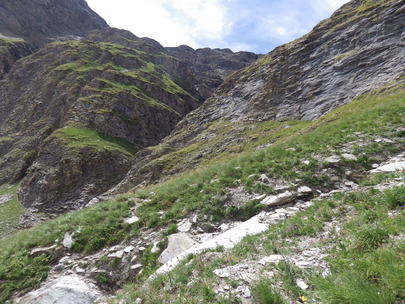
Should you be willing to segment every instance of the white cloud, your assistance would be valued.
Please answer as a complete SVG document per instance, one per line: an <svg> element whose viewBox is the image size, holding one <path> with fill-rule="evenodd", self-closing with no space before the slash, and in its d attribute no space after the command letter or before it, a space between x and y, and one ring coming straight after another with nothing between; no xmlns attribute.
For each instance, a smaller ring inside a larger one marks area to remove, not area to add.
<svg viewBox="0 0 405 304"><path fill-rule="evenodd" d="M106 19L111 26L126 29L141 37L149 37L155 39L165 46L177 46L181 44L187 44L193 47L198 47L197 40L204 39L216 40L220 39L229 31L229 27L226 16L226 7L222 5L221 0L122 0L115 0L113 5L110 0L87 0L90 6L104 18Z"/></svg>

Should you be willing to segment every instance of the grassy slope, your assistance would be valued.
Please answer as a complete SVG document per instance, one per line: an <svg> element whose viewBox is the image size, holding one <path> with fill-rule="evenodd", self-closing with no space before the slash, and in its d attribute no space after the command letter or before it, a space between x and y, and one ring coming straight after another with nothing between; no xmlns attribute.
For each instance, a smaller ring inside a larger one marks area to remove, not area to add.
<svg viewBox="0 0 405 304"><path fill-rule="evenodd" d="M17 191L19 184L13 185L9 185L5 184L5 185L0 186L0 197L5 196L11 196L9 200L0 206L0 238L8 234L15 229L19 222L19 218L23 211L23 207L19 204L17 196Z"/></svg>
<svg viewBox="0 0 405 304"><path fill-rule="evenodd" d="M72 250L80 252L91 252L137 235L142 227L163 226L174 222L188 213L197 210L201 219L204 214L212 215L214 220L232 216L236 213L224 210L222 198L226 192L226 188L241 185L248 191L259 193L269 193L273 190L260 186L256 181L259 174L263 173L290 181L300 179L300 183L310 185L321 185L328 180L321 176L314 177L323 165L316 162L313 155L329 155L340 151L342 144L357 140L360 132L364 138L370 138L369 143L357 147L355 152L360 160L345 165L357 167L360 171L368 169L373 161L372 155L389 154L404 148L403 114L405 113L405 102L404 79L394 87L365 95L308 125L304 124L299 131L279 137L273 146L263 150L247 154L232 160L176 178L166 183L136 194L129 194L93 207L65 215L27 230L21 231L0 241L0 302L10 297L14 292L33 288L46 278L50 262L48 256L32 257L28 253L32 247L51 245L57 239L61 240L64 233L80 230L76 235L77 240ZM129 210L133 205L133 201L126 199L134 196L151 199L138 208L139 222L131 226L124 223L123 219L129 215ZM248 216L261 210L256 201L241 207L238 211ZM372 141L377 135L397 140L395 145ZM145 275L149 273L158 265L153 261L144 270ZM311 160L309 165L301 164L303 159ZM157 211L166 210L165 215L161 218Z"/></svg>
<svg viewBox="0 0 405 304"><path fill-rule="evenodd" d="M113 137L93 130L77 124L72 124L60 129L54 132L54 136L58 137L66 147L74 151L82 148L99 149L103 149L112 151L116 151L124 154L128 156L132 156L136 153L136 149L134 145L122 139Z"/></svg>

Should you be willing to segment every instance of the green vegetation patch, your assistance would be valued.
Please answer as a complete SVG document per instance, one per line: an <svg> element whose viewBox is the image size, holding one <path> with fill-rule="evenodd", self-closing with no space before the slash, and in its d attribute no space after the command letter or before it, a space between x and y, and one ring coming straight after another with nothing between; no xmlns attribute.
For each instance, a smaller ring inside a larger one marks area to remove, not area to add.
<svg viewBox="0 0 405 304"><path fill-rule="evenodd" d="M18 200L17 192L19 184L13 185L5 184L0 187L0 238L1 238L9 234L16 229L19 222L20 218L24 210Z"/></svg>
<svg viewBox="0 0 405 304"><path fill-rule="evenodd" d="M64 146L70 149L75 150L79 150L83 148L88 148L98 150L105 150L116 151L125 154L129 156L133 156L137 150L135 146L127 141L120 138L113 137L109 135L99 132L77 124L72 124L60 129L55 131L54 135L61 140Z"/></svg>

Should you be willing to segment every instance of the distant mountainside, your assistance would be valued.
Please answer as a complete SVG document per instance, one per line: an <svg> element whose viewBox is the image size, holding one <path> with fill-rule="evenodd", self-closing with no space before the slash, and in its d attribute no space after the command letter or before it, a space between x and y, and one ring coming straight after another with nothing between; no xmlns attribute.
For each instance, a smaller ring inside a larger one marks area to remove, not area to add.
<svg viewBox="0 0 405 304"><path fill-rule="evenodd" d="M248 65L258 57L254 54L246 53L242 56L229 51L214 51L209 62L193 66L167 54L166 50L157 42L148 38L139 38L127 31L110 28L93 30L81 40L52 43L45 46L31 56L14 63L18 59L33 52L24 41L4 39L4 60L0 90L0 150L2 154L0 161L0 183L22 181L19 200L28 208L53 214L77 208L85 204L93 197L107 190L121 180L132 165L132 155L140 149L157 144L172 131L182 117L202 104L205 99L200 93L200 88L204 88L203 93L208 95L205 81L197 78L204 71L205 75L218 74L218 70L213 66L222 64L224 69L215 84L209 84L210 91L220 84L226 76L239 67ZM183 57L180 48L176 55Z"/></svg>
<svg viewBox="0 0 405 304"><path fill-rule="evenodd" d="M38 48L52 41L60 41L76 39L84 36L92 30L108 27L108 24L88 6L84 0L32 0L28 1L22 0L0 0L0 36L23 39L34 47Z"/></svg>
<svg viewBox="0 0 405 304"><path fill-rule="evenodd" d="M257 60L262 56L249 52L233 52L229 49L218 49L202 48L195 50L183 44L182 46L176 47L165 48L166 53L188 64L191 69L195 71L195 76L200 94L206 99L211 97L216 88L233 72L243 68Z"/></svg>
<svg viewBox="0 0 405 304"><path fill-rule="evenodd" d="M402 25L404 17L404 1L352 1L342 7L329 18L319 23L310 33L295 41L279 47L248 67L235 73L222 84L212 97L199 108L185 117L168 138L160 146L142 151L138 156L135 165L124 180L115 190L126 191L139 184L143 185L192 168L224 152L241 152L248 146L260 145L265 132L260 131L260 123L290 121L315 119L367 92L385 85L404 75L405 56L404 43L404 29Z"/></svg>

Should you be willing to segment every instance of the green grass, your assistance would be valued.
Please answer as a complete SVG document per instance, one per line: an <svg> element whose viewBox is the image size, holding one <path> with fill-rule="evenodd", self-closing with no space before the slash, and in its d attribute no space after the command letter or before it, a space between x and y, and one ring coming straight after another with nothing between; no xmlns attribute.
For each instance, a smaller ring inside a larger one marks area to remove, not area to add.
<svg viewBox="0 0 405 304"><path fill-rule="evenodd" d="M19 222L20 217L23 212L23 208L19 202L17 195L17 190L20 184L11 185L5 184L0 187L0 197L5 196L11 196L9 200L0 206L0 238L1 238L9 234L16 229Z"/></svg>
<svg viewBox="0 0 405 304"><path fill-rule="evenodd" d="M103 133L95 131L86 127L82 126L78 124L73 124L57 130L53 135L59 138L66 147L75 151L80 151L80 149L85 148L98 150L101 149L120 152L124 154L129 156L133 156L137 151L136 147L132 144L122 139L113 137Z"/></svg>
<svg viewBox="0 0 405 304"><path fill-rule="evenodd" d="M76 232L73 252L93 252L139 234L139 228L175 226L176 220L197 212L201 225L209 225L210 221L203 220L205 214L214 221L249 216L261 210L256 201L236 208L223 208L230 187L243 186L248 191L254 189L259 193L273 191L257 186L258 175L264 173L271 177L294 182L320 187L329 182L326 176L318 175L325 165L314 160L314 154L328 156L332 153L340 153L342 144L359 139L357 131L370 141L356 148L359 161L340 164L364 175L373 161L373 155L390 155L404 148L403 135L398 129L404 127L402 118L405 111L405 95L402 81L398 86L384 91L367 94L313 122L292 124L293 133L278 129L279 123L268 123L267 127L280 131L271 147L243 155L175 178L157 186L54 219L28 230L21 231L0 241L0 302L5 301L15 292L34 288L46 278L50 262L47 256L33 258L28 254L31 248L53 244L57 238L60 242L65 232ZM300 217L293 217L276 227L273 232L264 235L265 239L251 238L249 243L243 243L235 248L234 255L245 259L262 251L266 254L291 252L290 248L282 240L317 235L323 228L324 223L335 217L346 216L350 210L346 207L350 205L357 211L356 218L344 229L349 235L336 235L333 240L342 252L361 261L360 257L367 257L386 247L401 258L400 249L390 237L403 228L403 216L392 219L387 216L387 209L398 209L403 195L401 191L370 194L362 199L357 196L317 202L312 208L302 213ZM72 150L84 148L117 150L130 156L132 152L114 139L79 125L71 125L57 131L56 135ZM196 299L226 303L227 299L220 299L213 294L212 283L216 279L208 271L220 267L221 261L214 261L212 265L190 264L203 270L202 279L210 277L199 289L187 285L191 276L189 266L184 264L186 277L179 274L173 279L175 290L183 289L185 299L191 303ZM379 271L383 279L380 283L390 295L386 299L402 297L395 279L388 273L397 273L398 264L389 264L392 271L384 270ZM135 196L142 199L149 198L136 209L139 222L131 226L123 223L134 203L127 199ZM148 266L144 273L151 273L157 266L157 256L146 252L142 259ZM375 143L373 140L377 135L395 139L396 144ZM337 250L330 256L350 265L354 258L348 259ZM313 293L314 297L325 298L320 287ZM173 299L169 292L162 295L168 298L158 298L156 302ZM309 165L302 165L301 159L311 160ZM135 294L144 298L147 294L138 294L142 290L134 290ZM191 294L196 293L196 297L188 298L188 292L192 287ZM288 281L288 276L280 275L280 280ZM319 281L319 286L327 283ZM295 291L293 284L289 290ZM165 211L162 217L159 211ZM286 269L279 272L286 274ZM304 295L310 297L310 292Z"/></svg>

